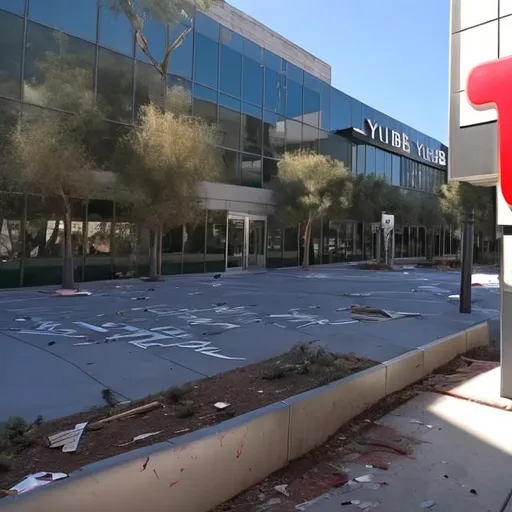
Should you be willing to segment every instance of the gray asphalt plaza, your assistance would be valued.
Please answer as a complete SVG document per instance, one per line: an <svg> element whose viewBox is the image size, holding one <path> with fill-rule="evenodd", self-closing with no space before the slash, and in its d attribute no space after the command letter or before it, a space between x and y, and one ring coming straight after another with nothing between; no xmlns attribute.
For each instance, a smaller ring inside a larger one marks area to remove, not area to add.
<svg viewBox="0 0 512 512"><path fill-rule="evenodd" d="M492 276L485 286L473 288L473 313L466 315L458 314L458 302L448 297L458 292L460 273L406 268L394 272L366 271L344 266L324 266L305 272L299 269L285 269L251 274L223 275L215 280L212 275L172 276L157 284L136 280L89 283L82 288L93 293L89 296L57 297L48 292L55 288L3 291L0 296L0 422L13 414L33 421L40 413L47 420L103 405L102 390L109 387L123 400L135 400L164 389L276 356L299 342L316 340L335 352L356 354L382 362L437 339L499 315L499 289ZM402 318L381 322L361 322L353 320L347 309L352 303L397 311L423 314L418 318Z"/></svg>

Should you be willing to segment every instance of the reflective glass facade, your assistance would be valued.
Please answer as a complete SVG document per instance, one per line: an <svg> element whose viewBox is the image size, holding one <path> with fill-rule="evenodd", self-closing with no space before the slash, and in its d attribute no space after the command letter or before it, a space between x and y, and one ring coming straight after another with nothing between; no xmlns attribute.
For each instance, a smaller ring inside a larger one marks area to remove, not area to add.
<svg viewBox="0 0 512 512"><path fill-rule="evenodd" d="M222 135L222 146L231 184L262 189L276 173L278 160L284 152L303 148L323 152L343 161L355 173L381 175L393 185L434 194L446 179L445 171L425 161L366 143L354 143L339 132L353 127L369 134L368 121L407 136L411 142L435 150L447 150L440 143L359 102L286 60L223 26L204 14L197 12L193 28L170 58L169 84L179 83L192 92L192 114L219 125ZM108 161L116 140L134 120L138 107L153 98L159 83L157 73L137 47L129 22L108 8L107 0L0 0L0 44L5 50L0 57L0 86L1 138L19 113L23 116L39 115L41 105L71 112L76 108L72 94L43 99L35 87L46 80L44 61L49 54L66 52L76 67L76 79L95 96L105 115L109 135L97 149L99 161ZM98 201L76 213L77 250L77 280L107 278L129 266L134 240L139 240L136 226L125 226L122 212L113 205ZM12 220L2 220L1 236L18 233L18 240L7 240L14 260L15 277L7 278L5 263L0 263L0 286L14 286L22 267L25 285L39 283L33 270L36 260L55 257L44 238L57 237L56 214L44 211L34 198L15 198L11 211ZM207 212L203 228L184 227L168 235L164 244L164 270L168 273L219 269L225 262L214 255L220 250L212 237L223 238L217 213ZM317 230L316 252L321 256L336 239L336 251L344 253L344 259L365 257L365 227L355 223L333 228L320 223ZM267 261L273 267L271 254L276 250L276 265L296 264L299 247L297 228L284 229L278 236L268 228ZM166 41L175 39L187 26L182 25L168 29L150 17L145 29L150 49L158 59L162 55ZM404 254L416 254L416 249L409 250L411 235L406 235ZM30 240L37 240L42 250L33 250ZM48 272L43 281L55 281ZM138 254L137 265L147 256ZM217 226L210 234L208 225ZM45 216L45 229L40 225Z"/></svg>

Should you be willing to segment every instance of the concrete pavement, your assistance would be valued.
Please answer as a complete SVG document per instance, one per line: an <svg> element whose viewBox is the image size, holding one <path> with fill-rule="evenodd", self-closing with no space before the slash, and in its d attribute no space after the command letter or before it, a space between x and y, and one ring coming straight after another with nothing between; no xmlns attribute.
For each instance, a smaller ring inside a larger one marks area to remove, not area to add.
<svg viewBox="0 0 512 512"><path fill-rule="evenodd" d="M343 266L328 266L305 272L298 269L279 270L256 274L222 275L218 280L209 275L168 277L163 283L145 283L139 280L102 282L83 285L93 295L80 297L55 297L47 293L50 289L24 289L0 292L0 388L9 392L0 393L0 422L13 414L32 420L41 413L46 420L103 405L101 390L111 388L120 398L134 400L164 389L276 356L302 341L319 341L335 352L349 352L381 362L499 315L499 289L491 284L474 289L474 312L469 315L459 315L457 302L448 298L459 290L459 273L414 269L392 272L363 271ZM355 304L423 314L422 318L408 318L376 323L354 322L346 308Z"/></svg>

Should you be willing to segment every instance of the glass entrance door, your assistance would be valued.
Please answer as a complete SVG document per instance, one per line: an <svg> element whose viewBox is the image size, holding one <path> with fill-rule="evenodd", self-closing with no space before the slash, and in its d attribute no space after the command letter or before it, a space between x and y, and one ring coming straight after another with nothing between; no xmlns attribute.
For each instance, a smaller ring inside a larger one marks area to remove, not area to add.
<svg viewBox="0 0 512 512"><path fill-rule="evenodd" d="M226 260L227 264L227 270L232 269L243 269L245 266L245 218L241 217L229 216L228 219L227 246L227 256Z"/></svg>
<svg viewBox="0 0 512 512"><path fill-rule="evenodd" d="M248 221L248 263L247 261L248 268L261 268L265 267L265 220L258 220L249 218Z"/></svg>
<svg viewBox="0 0 512 512"><path fill-rule="evenodd" d="M265 242L266 238L266 218L255 216L239 214L228 214L228 221L227 240L226 249L227 253L226 258L226 270L246 270L260 268L264 268L266 260L265 251L266 246Z"/></svg>

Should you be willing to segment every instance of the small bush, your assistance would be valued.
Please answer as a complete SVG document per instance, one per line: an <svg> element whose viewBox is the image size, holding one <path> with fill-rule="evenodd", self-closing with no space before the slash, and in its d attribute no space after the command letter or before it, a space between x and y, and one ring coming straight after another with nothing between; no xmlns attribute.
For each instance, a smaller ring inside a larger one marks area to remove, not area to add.
<svg viewBox="0 0 512 512"><path fill-rule="evenodd" d="M7 448L17 448L27 446L31 442L27 435L30 430L30 426L22 417L11 417L5 422L0 424L0 446Z"/></svg>
<svg viewBox="0 0 512 512"><path fill-rule="evenodd" d="M115 396L113 391L107 388L102 390L102 396L103 400L107 403L109 407L114 407L116 406L118 401L117 400Z"/></svg>
<svg viewBox="0 0 512 512"><path fill-rule="evenodd" d="M198 408L196 404L192 401L188 401L180 404L177 410L176 416L180 418L189 418L194 416L198 412Z"/></svg>

